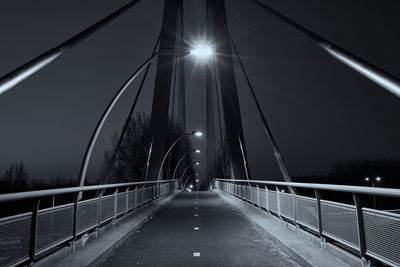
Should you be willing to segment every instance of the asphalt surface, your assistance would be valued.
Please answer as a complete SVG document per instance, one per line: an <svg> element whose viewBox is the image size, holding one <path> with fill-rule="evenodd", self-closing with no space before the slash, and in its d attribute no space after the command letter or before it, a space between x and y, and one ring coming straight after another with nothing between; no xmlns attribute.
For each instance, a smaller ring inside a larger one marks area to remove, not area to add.
<svg viewBox="0 0 400 267"><path fill-rule="evenodd" d="M272 240L265 236L263 230L257 228L246 219L239 210L226 203L214 193L209 192L185 192L180 194L164 208L150 221L141 228L110 257L101 266L133 266L137 265L148 266L300 266L277 246Z"/></svg>

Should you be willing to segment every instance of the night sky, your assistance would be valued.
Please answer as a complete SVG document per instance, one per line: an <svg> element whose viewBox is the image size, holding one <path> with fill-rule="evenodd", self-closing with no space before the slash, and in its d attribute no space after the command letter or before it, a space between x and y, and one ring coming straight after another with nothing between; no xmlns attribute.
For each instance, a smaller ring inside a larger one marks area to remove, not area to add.
<svg viewBox="0 0 400 267"><path fill-rule="evenodd" d="M400 99L361 76L331 57L292 29L247 0L228 0L227 5L229 27L240 53L268 121L292 175L326 174L337 162L364 158L375 159L393 158L400 159ZM24 161L31 176L49 178L59 175L76 179L87 142L105 106L126 79L150 54L160 30L163 4L162 0L142 0L138 5L44 69L0 97L0 175L10 163ZM399 1L275 0L264 0L266 4L323 37L400 78ZM0 4L0 76L69 38L125 4L128 0L53 1L49 0L27 1L2 0ZM280 177L271 149L240 69L236 68L243 124L251 171L254 178L270 179ZM205 67L188 60L187 69L187 130L205 129ZM94 181L97 177L104 152L110 145L110 136L121 127L139 83L134 83L113 111L96 146L88 178ZM205 26L205 1L184 1L188 42L193 42L204 34ZM154 69L153 67L136 111L150 112L153 92ZM205 152L205 140L193 144ZM204 168L206 162L204 152L200 160Z"/></svg>

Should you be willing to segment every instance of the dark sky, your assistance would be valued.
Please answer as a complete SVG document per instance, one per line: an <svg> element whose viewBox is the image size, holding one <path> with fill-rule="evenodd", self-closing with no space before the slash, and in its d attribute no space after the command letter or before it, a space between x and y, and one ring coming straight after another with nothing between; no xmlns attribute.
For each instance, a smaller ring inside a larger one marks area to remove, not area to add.
<svg viewBox="0 0 400 267"><path fill-rule="evenodd" d="M247 0L228 0L227 7L230 31L239 49L256 92L292 175L323 174L330 170L336 162L364 158L400 158L400 126L399 122L400 99L357 74L332 58L296 32ZM72 178L77 177L84 150L93 129L105 106L129 75L149 56L160 29L163 0L144 0L124 15L70 51L51 65L0 97L0 174L10 163L23 161L32 176L46 178L60 175ZM400 78L400 30L399 1L372 1L264 0L267 4L320 35ZM124 0L53 1L49 0L27 1L1 0L0 8L0 76L65 40L128 2ZM255 178L272 178L280 176L271 150L242 75L237 67L237 81L250 166ZM205 128L204 66L196 66L190 62L187 66L187 131ZM96 147L89 174L90 179L96 179L104 150L110 146L110 138L114 131L119 130L137 87L132 86L110 116ZM188 42L200 37L204 30L204 1L184 1L187 31L193 36ZM153 68L137 110L150 112L154 72ZM204 140L194 145L205 150ZM206 159L200 158L204 167Z"/></svg>

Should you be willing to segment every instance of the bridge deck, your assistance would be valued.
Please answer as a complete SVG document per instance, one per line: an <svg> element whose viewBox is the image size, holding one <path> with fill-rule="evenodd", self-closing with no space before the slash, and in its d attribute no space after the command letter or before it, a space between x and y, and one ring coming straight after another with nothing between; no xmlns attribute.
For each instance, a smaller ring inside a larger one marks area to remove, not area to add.
<svg viewBox="0 0 400 267"><path fill-rule="evenodd" d="M280 249L273 241L266 238L262 231L254 226L237 210L224 202L213 192L186 192L179 195L136 233L111 256L102 266L130 266L134 265L155 266L289 266L300 266Z"/></svg>

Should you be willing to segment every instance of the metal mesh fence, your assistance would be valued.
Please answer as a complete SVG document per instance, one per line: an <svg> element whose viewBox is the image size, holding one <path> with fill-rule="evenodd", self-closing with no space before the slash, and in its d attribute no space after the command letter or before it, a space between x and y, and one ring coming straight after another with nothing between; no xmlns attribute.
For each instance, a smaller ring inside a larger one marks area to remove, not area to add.
<svg viewBox="0 0 400 267"><path fill-rule="evenodd" d="M114 217L114 195L109 195L101 198L101 222L104 222Z"/></svg>
<svg viewBox="0 0 400 267"><path fill-rule="evenodd" d="M273 211L277 213L278 211L277 202L277 198L276 194L278 194L274 191L270 190L268 192L268 206L269 210Z"/></svg>
<svg viewBox="0 0 400 267"><path fill-rule="evenodd" d="M23 214L6 218L0 220L0 266L7 266L19 263L28 259L29 257L29 246L31 226L31 219L32 213L25 213Z"/></svg>
<svg viewBox="0 0 400 267"><path fill-rule="evenodd" d="M137 206L141 205L143 203L143 199L142 194L143 196L143 191L142 189L138 189L137 192Z"/></svg>
<svg viewBox="0 0 400 267"><path fill-rule="evenodd" d="M4 218L0 218L0 266L14 266L28 261L30 257L31 241L36 239L34 249L35 255L40 254L65 242L72 239L74 235L74 211L75 205L71 203L69 204L38 210L37 217L33 218L31 212ZM111 219L117 214L125 212L127 208L132 209L137 207L139 203L143 203L143 200L150 201L165 193L175 190L180 185L176 182L171 183L164 183L157 186L150 186L145 189L122 192L114 195L108 195L98 198L91 199L78 202L76 206L76 234L79 235L97 226L99 222L103 223ZM33 221L36 221L36 230L30 229Z"/></svg>
<svg viewBox="0 0 400 267"><path fill-rule="evenodd" d="M136 190L133 190L128 193L128 209L131 209L136 208Z"/></svg>
<svg viewBox="0 0 400 267"><path fill-rule="evenodd" d="M284 193L279 193L280 212L281 215L287 218L294 220L294 215L293 200L293 196L292 194Z"/></svg>
<svg viewBox="0 0 400 267"><path fill-rule="evenodd" d="M340 203L321 200L321 210L323 230L323 234L332 238L340 242L350 246L357 249L359 248L358 231L356 213L355 206L347 205Z"/></svg>
<svg viewBox="0 0 400 267"><path fill-rule="evenodd" d="M68 205L52 208L44 210L40 210L38 214L37 229L37 233L36 248L38 252L50 247L53 245L66 240L73 237L73 204L68 204Z"/></svg>
<svg viewBox="0 0 400 267"><path fill-rule="evenodd" d="M316 231L318 231L318 218L317 203L316 199L311 198L297 195L296 198L296 220L298 223L310 228Z"/></svg>
<svg viewBox="0 0 400 267"><path fill-rule="evenodd" d="M87 230L92 228L98 224L98 207L99 203L98 199L91 199L93 200L89 200L83 201L78 203L77 218L77 233L79 234Z"/></svg>
<svg viewBox="0 0 400 267"><path fill-rule="evenodd" d="M251 193L251 201L255 204L257 205L258 203L258 195L257 188L253 187L250 187Z"/></svg>
<svg viewBox="0 0 400 267"><path fill-rule="evenodd" d="M264 208L266 208L266 196L265 189L261 188L259 190L259 198L260 206Z"/></svg>
<svg viewBox="0 0 400 267"><path fill-rule="evenodd" d="M127 196L126 192L122 192L117 194L117 215L119 215L125 212L126 210L126 196Z"/></svg>
<svg viewBox="0 0 400 267"><path fill-rule="evenodd" d="M400 215L387 212L364 208L363 213L365 229L366 243L367 254L395 266L400 266L400 246L397 245L400 239Z"/></svg>

